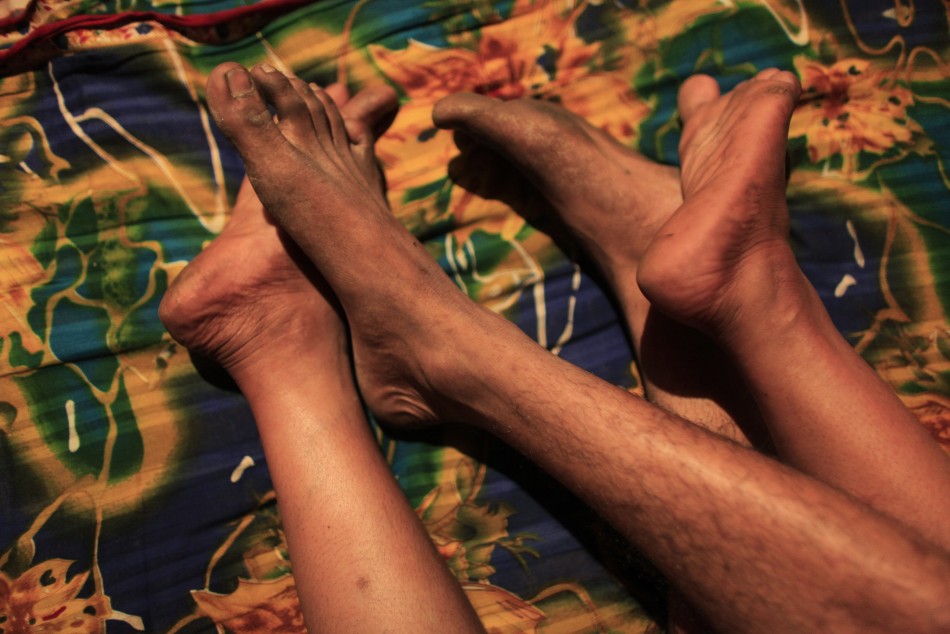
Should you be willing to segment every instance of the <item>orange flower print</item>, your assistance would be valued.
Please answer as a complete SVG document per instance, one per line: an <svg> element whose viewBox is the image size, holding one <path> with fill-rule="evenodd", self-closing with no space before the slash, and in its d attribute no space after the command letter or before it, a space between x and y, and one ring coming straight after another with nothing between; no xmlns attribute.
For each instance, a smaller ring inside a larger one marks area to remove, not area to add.
<svg viewBox="0 0 950 634"><path fill-rule="evenodd" d="M801 56L794 61L801 80L804 94L792 120L790 137L805 137L811 162L816 163L840 154L843 162L842 171L851 177L857 169L858 154L862 152L882 155L895 148L906 148L914 143L916 135L924 133L922 128L907 115L907 107L914 103L911 91L895 82L892 71L875 68L869 60L843 59L830 66L825 66L814 60Z"/></svg>
<svg viewBox="0 0 950 634"><path fill-rule="evenodd" d="M416 230L427 222L433 222L445 213L446 201L458 226L464 228L458 238L462 243L476 227L495 233L502 231L509 240L525 223L494 201L485 201L470 192L453 190L449 198L440 197L437 209L435 200L442 189L434 185L445 179L447 165L459 154L450 132L435 129L431 117L432 108L439 99L456 92L473 92L504 100L529 97L555 101L627 144L636 137L638 125L651 111L635 94L627 80L602 68L601 42L586 42L577 35L574 24L581 10L563 11L563 4L549 0L517 0L507 20L480 28L478 39L449 38L453 47L441 48L410 41L405 49L391 50L381 46L368 47L375 66L408 97L389 130L377 143L376 151L386 171L390 200L397 217Z"/></svg>
<svg viewBox="0 0 950 634"><path fill-rule="evenodd" d="M261 632L293 634L303 634L306 630L293 577L289 573L272 580L254 580L238 579L238 589L227 595L204 590L193 591L192 595L198 606L199 613L212 619L214 623L235 634L249 634Z"/></svg>
<svg viewBox="0 0 950 634"><path fill-rule="evenodd" d="M13 309L23 314L33 305L29 295L29 289L44 277L45 272L28 248L16 241L0 238L0 298Z"/></svg>
<svg viewBox="0 0 950 634"><path fill-rule="evenodd" d="M462 587L466 597L476 611L486 631L492 634L537 634L539 625L547 618L544 612L512 593L502 588L485 583L462 582Z"/></svg>
<svg viewBox="0 0 950 634"><path fill-rule="evenodd" d="M588 44L576 36L572 24L576 16L559 16L552 1L533 7L522 0L513 9L511 18L500 23L483 27L477 45L472 48L458 47L442 49L411 41L405 50L392 51L380 46L370 46L369 50L376 64L385 75L402 88L411 100L432 103L445 96L456 92L469 91L504 99L512 99L539 93L555 86L565 86L589 71L586 66L598 51L598 44Z"/></svg>
<svg viewBox="0 0 950 634"><path fill-rule="evenodd" d="M950 454L950 401L947 397L935 394L924 394L905 397L905 403L939 444Z"/></svg>
<svg viewBox="0 0 950 634"><path fill-rule="evenodd" d="M0 629L5 634L50 632L82 634L94 634L104 631L103 622L112 615L109 599L100 593L88 598L77 598L87 580L89 572L74 575L67 579L67 572L73 562L60 559L53 559L32 567L14 580L0 571Z"/></svg>
<svg viewBox="0 0 950 634"><path fill-rule="evenodd" d="M44 342L27 325L27 313L33 304L29 291L44 279L46 273L29 249L18 241L0 238L0 299L7 309L0 319L0 337L16 332L21 335L23 348L30 353L41 352L44 348Z"/></svg>

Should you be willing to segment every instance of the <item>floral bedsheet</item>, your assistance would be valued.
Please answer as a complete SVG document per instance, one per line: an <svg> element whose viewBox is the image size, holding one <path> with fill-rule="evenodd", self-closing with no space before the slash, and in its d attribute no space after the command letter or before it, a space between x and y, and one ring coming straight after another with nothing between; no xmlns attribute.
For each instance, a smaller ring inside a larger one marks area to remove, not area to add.
<svg viewBox="0 0 950 634"><path fill-rule="evenodd" d="M448 177L447 166L457 152L450 135L432 126L431 107L443 95L466 89L506 99L528 97L559 102L655 160L676 164L679 127L675 106L676 85L695 71L710 73L727 88L765 67L778 66L796 71L806 88L790 132L792 238L799 260L841 329L944 446L950 450L950 270L948 9L943 2L740 0L613 1L361 0L212 0L4 0L0 2L0 383L0 632L26 632L49 626L75 632L291 632L304 630L279 514L254 423L242 398L206 369L198 370L157 319L157 306L170 281L223 227L243 172L241 160L209 120L204 95L205 76L220 61L267 62L315 82L345 81L353 88L385 80L399 91L403 107L379 147L393 210L468 295L511 319L548 349L618 385L639 390L638 372L613 305L584 266L500 199L485 197ZM664 581L589 509L509 449L470 430L449 428L392 438L377 429L381 449L426 528L492 632L642 632L662 628ZM532 205L534 190L512 179L505 200Z"/></svg>

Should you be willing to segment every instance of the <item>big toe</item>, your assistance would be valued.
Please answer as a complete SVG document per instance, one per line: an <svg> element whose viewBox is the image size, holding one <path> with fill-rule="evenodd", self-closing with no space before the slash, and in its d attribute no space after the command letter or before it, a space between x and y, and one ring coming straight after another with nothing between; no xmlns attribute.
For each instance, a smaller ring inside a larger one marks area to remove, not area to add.
<svg viewBox="0 0 950 634"><path fill-rule="evenodd" d="M575 144L570 143L568 137L586 136L584 125L572 115L557 106L533 100L500 101L477 94L461 93L444 98L436 104L433 113L433 120L437 127L459 131L507 157L523 168L535 169L540 167L543 161L548 164L553 154L576 149Z"/></svg>
<svg viewBox="0 0 950 634"><path fill-rule="evenodd" d="M433 112L433 120L437 127L462 131L497 149L510 151L526 145L537 145L539 141L544 142L559 127L548 104L532 100L501 101L473 93L459 93L447 97L436 103Z"/></svg>
<svg viewBox="0 0 950 634"><path fill-rule="evenodd" d="M275 138L281 136L265 101L249 71L239 64L229 62L217 66L208 77L207 94L208 104L216 123L227 136L238 146L238 150L243 152L247 144L255 145L260 136Z"/></svg>
<svg viewBox="0 0 950 634"><path fill-rule="evenodd" d="M432 118L437 127L464 133L456 136L457 141L475 139L479 142L516 158L519 145L524 149L523 131L513 119L509 108L504 108L506 104L485 96L471 93L459 93L448 96L437 102L433 110Z"/></svg>
<svg viewBox="0 0 950 634"><path fill-rule="evenodd" d="M702 106L715 100L720 96L720 91L716 80L708 75L692 75L681 86L678 93L678 108L680 116L684 122L688 121Z"/></svg>
<svg viewBox="0 0 950 634"><path fill-rule="evenodd" d="M397 112L399 103L396 91L389 86L379 85L364 88L351 98L341 109L341 113L347 124L348 132L350 132L350 121L358 121L371 131L374 137L378 137L385 132Z"/></svg>
<svg viewBox="0 0 950 634"><path fill-rule="evenodd" d="M472 93L457 93L444 98L437 102L433 110L433 121L437 127L445 129L465 129L485 123L486 115L490 114L495 109L499 102L491 98Z"/></svg>
<svg viewBox="0 0 950 634"><path fill-rule="evenodd" d="M281 184L286 178L286 168L299 162L299 153L282 133L268 108L268 103L249 71L239 64L229 62L216 67L209 76L207 87L208 104L217 125L232 142L243 159L250 181L264 202L268 204L268 196L281 192Z"/></svg>

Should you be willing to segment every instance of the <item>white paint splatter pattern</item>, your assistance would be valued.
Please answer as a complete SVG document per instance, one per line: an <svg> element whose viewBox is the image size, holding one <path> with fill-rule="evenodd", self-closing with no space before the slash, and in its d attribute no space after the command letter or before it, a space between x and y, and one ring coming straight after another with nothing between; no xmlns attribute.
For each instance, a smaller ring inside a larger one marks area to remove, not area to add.
<svg viewBox="0 0 950 634"><path fill-rule="evenodd" d="M252 457L245 455L239 464L233 471L230 477L230 481L232 484L238 482L242 477L245 471L249 468L255 466L255 463Z"/></svg>
<svg viewBox="0 0 950 634"><path fill-rule="evenodd" d="M848 288L857 284L857 282L855 278L849 274L845 274L835 288L834 295L836 298L840 298L844 296Z"/></svg>
<svg viewBox="0 0 950 634"><path fill-rule="evenodd" d="M74 453L80 449L80 439L76 427L76 422L75 403L72 399L68 399L65 403L65 412L67 417L68 431L68 450L72 453Z"/></svg>
<svg viewBox="0 0 950 634"><path fill-rule="evenodd" d="M865 268L866 261L857 236L855 228L851 220L850 219L846 221L846 228L854 243L854 248L853 257L860 268Z"/></svg>

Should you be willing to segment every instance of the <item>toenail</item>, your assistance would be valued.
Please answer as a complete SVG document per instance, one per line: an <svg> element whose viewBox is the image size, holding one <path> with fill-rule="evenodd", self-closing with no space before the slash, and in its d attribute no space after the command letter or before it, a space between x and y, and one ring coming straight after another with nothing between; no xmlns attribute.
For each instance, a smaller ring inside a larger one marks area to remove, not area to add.
<svg viewBox="0 0 950 634"><path fill-rule="evenodd" d="M268 73L272 73L276 71L276 68L266 63L262 63L258 66L265 72Z"/></svg>
<svg viewBox="0 0 950 634"><path fill-rule="evenodd" d="M242 97L252 93L254 89L254 85L253 80L247 70L242 67L232 69L225 74L225 79L232 97Z"/></svg>
<svg viewBox="0 0 950 634"><path fill-rule="evenodd" d="M768 87L766 91L771 94L789 94L792 92L790 88L786 86L773 85Z"/></svg>

